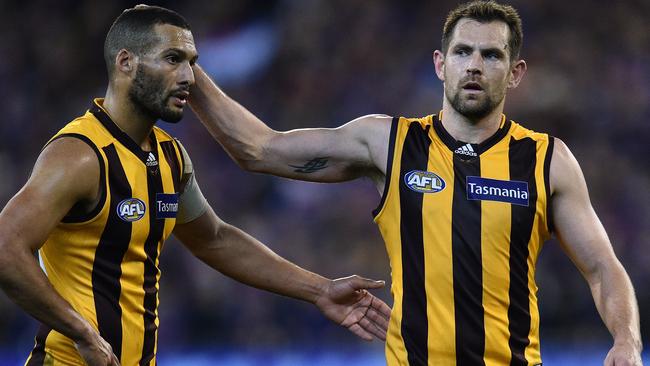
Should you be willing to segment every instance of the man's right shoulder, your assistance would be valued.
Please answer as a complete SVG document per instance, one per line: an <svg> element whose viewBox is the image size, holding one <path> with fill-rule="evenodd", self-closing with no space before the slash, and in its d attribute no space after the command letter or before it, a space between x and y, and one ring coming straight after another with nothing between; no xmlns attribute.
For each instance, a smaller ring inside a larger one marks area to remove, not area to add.
<svg viewBox="0 0 650 366"><path fill-rule="evenodd" d="M105 143L107 133L101 124L97 119L90 111L86 111L84 114L69 122L54 135L47 142L42 149L37 161L35 168L39 167L39 164L44 163L48 166L59 166L66 167L66 171L73 171L77 173L81 171L91 172L98 171L101 158L99 150Z"/></svg>
<svg viewBox="0 0 650 366"><path fill-rule="evenodd" d="M46 146L50 145L53 141L63 138L73 137L83 141L92 146L102 147L107 145L113 140L111 135L96 117L88 110L84 115L78 117L68 123L63 127L54 135L50 139L46 144Z"/></svg>
<svg viewBox="0 0 650 366"><path fill-rule="evenodd" d="M67 170L79 167L89 167L89 165L96 166L99 162L95 145L88 139L82 135L62 134L53 139L44 147L39 156L38 161L45 160L48 165L60 165L67 166Z"/></svg>

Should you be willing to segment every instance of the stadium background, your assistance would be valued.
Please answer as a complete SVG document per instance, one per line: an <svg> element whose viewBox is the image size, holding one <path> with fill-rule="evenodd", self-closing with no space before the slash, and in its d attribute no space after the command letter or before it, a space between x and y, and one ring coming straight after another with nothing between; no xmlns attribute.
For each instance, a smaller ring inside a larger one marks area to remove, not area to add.
<svg viewBox="0 0 650 366"><path fill-rule="evenodd" d="M280 1L204 0L183 2L163 1L157 3L181 12L192 23L201 62L225 90L276 129L338 125L360 115L371 113L417 116L438 112L443 92L431 63L431 52L438 47L445 14L456 5L455 1L382 1L336 0ZM582 164L594 205L636 287L646 341L650 335L650 251L648 247L650 234L650 27L650 1L512 1L524 19L524 56L530 68L521 86L507 97L507 116L537 130L546 131L565 140ZM313 306L246 287L208 269L173 240L167 243L161 259L161 268L159 365L375 365L383 363L383 345L377 342L366 344L324 319ZM107 81L101 50L106 30L123 8L136 4L128 1L1 1L0 20L0 97L3 115L0 124L0 204L4 205L25 181L41 146L56 131L87 108L92 98L103 95ZM333 278L354 273L389 280L389 267L382 240L369 214L380 198L369 181L330 185L308 184L243 172L221 151L189 111L181 124L162 126L183 140L194 160L203 191L219 215L263 240L273 250L305 267ZM610 345L609 336L596 311L586 283L553 241L542 252L538 272L543 356L547 365L600 365ZM0 293L0 365L20 364L31 348L36 323ZM378 294L390 304L388 289Z"/></svg>

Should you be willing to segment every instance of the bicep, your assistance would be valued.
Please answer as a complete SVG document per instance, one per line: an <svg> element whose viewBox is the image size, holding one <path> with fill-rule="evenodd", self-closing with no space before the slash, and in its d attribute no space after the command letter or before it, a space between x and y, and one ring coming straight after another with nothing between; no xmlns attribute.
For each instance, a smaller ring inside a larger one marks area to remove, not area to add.
<svg viewBox="0 0 650 366"><path fill-rule="evenodd" d="M320 128L300 129L284 132L277 132L271 135L263 148L263 158L253 170L301 180L324 182L335 182L348 180L363 176L385 172L386 157L388 149L388 140L391 118L383 115L371 115L359 118L337 128Z"/></svg>
<svg viewBox="0 0 650 366"><path fill-rule="evenodd" d="M552 208L556 233L563 249L583 274L587 277L591 274L596 272L600 265L617 261L607 234L592 205L589 198L586 182L578 163L566 146L558 139L551 164L550 178L553 191L552 196Z"/></svg>
<svg viewBox="0 0 650 366"><path fill-rule="evenodd" d="M94 200L99 188L99 163L96 156L91 147L80 141L70 138L64 138L53 142L42 151L26 184L7 204L0 215L0 239L4 244L28 246L31 251L37 250L43 243L51 231L76 203L83 200Z"/></svg>

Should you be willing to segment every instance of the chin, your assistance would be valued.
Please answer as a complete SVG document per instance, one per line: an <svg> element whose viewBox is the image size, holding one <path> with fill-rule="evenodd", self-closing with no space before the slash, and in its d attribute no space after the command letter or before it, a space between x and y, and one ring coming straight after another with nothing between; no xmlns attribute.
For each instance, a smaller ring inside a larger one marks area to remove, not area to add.
<svg viewBox="0 0 650 366"><path fill-rule="evenodd" d="M183 116L183 112L182 110L179 112L167 110L160 116L160 120L161 120L168 123L177 123L181 121Z"/></svg>

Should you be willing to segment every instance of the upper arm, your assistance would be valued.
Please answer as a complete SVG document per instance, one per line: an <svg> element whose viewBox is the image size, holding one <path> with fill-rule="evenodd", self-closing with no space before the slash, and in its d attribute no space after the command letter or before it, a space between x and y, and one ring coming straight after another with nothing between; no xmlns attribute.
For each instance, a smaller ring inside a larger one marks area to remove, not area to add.
<svg viewBox="0 0 650 366"><path fill-rule="evenodd" d="M594 210L590 201L584 176L577 161L562 140L556 139L550 171L552 209L556 233L564 250L587 279L604 264L612 264L619 265L605 230Z"/></svg>
<svg viewBox="0 0 650 366"><path fill-rule="evenodd" d="M349 122L337 128L318 128L298 129L285 132L274 132L263 142L261 158L250 166L251 170L273 174L295 179L323 182L335 182L348 180L367 175L373 179L385 176L391 121L391 117L383 115L368 115Z"/></svg>
<svg viewBox="0 0 650 366"><path fill-rule="evenodd" d="M90 146L78 139L69 137L65 137L53 141L42 151L27 182L22 188L7 204L0 214L0 245L22 245L34 251L41 247L50 232L70 210L78 202L95 200L98 195L100 170L97 156Z"/></svg>

